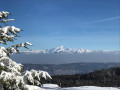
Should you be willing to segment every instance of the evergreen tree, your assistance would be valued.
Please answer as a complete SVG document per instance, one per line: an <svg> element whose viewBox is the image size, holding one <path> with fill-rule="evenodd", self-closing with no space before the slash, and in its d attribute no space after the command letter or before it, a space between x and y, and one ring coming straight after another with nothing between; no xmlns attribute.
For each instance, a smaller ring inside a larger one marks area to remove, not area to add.
<svg viewBox="0 0 120 90"><path fill-rule="evenodd" d="M48 78L51 79L51 77L48 73L44 71L39 71L41 70L37 71L35 70L27 71L23 71L23 65L18 63L17 63L11 59L10 58L10 54L15 53L19 53L19 49L17 48L22 47L29 48L26 46L31 45L29 46L33 45L28 42L24 42L26 43L22 43L15 45L12 46L7 48L4 47L0 47L0 90L35 90L33 89L37 90L34 88L38 88L40 87L36 87L41 85L40 81L42 77L43 78L48 79ZM22 29L17 28L14 26L9 26L8 27L7 22L12 21L14 21L14 19L8 19L8 15L12 15L8 12L3 11L1 12L0 13L0 44L2 45L4 45L2 44L7 45L7 42L14 42L14 39L15 41L17 36L18 38L18 33L23 30L20 30Z"/></svg>

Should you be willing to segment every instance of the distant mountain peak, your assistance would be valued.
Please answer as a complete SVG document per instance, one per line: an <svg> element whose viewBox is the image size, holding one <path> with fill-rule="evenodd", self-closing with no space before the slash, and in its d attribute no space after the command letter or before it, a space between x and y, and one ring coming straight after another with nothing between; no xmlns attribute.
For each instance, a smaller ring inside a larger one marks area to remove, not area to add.
<svg viewBox="0 0 120 90"><path fill-rule="evenodd" d="M64 46L60 46L56 48L62 48L60 49L66 48Z"/></svg>
<svg viewBox="0 0 120 90"><path fill-rule="evenodd" d="M72 48L67 48L63 46L59 46L59 47L49 49L43 50L33 50L27 51L23 51L23 53L28 54L32 53L31 54L33 53L34 54L44 53L42 54L51 53L62 53L60 54L65 53L69 53L67 54L72 53L86 53L99 52L99 53L102 52L109 53L110 52L114 52L114 51L98 50L90 50L86 49ZM120 51L115 52L117 53L120 53Z"/></svg>
<svg viewBox="0 0 120 90"><path fill-rule="evenodd" d="M64 46L60 46L55 48L43 50L37 50L23 51L23 52L27 54L28 53L37 53L35 54L44 53L42 54L49 53L90 53L91 51L92 50L85 49L81 49L77 48L79 49L71 48L65 48Z"/></svg>

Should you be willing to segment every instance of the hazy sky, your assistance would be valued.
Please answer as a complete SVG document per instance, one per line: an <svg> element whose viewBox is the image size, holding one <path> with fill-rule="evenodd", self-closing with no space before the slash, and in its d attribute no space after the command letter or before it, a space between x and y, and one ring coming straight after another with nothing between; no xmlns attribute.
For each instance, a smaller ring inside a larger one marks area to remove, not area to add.
<svg viewBox="0 0 120 90"><path fill-rule="evenodd" d="M35 45L30 49L44 49L56 47L62 45L69 48L81 48L103 50L118 50L120 47L120 0L0 0L0 11L8 11L14 15L9 17L12 18L16 19L16 21L8 24L11 25L15 25L15 26L24 30L25 31L20 34L22 38L18 38L18 42L17 40L16 43L28 41Z"/></svg>

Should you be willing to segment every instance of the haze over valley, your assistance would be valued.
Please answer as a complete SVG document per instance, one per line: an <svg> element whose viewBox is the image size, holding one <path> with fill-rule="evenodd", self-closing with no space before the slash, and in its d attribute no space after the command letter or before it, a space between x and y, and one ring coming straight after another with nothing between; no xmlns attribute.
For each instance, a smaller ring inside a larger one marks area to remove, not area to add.
<svg viewBox="0 0 120 90"><path fill-rule="evenodd" d="M99 50L94 50L80 49L66 48L62 46L59 47L50 49L42 50L38 50L24 51L19 54L15 54L11 55L12 59L18 62L23 63L41 64L59 64L72 63L89 62L104 63L115 62L117 62L115 63L120 62L120 51L115 51Z"/></svg>

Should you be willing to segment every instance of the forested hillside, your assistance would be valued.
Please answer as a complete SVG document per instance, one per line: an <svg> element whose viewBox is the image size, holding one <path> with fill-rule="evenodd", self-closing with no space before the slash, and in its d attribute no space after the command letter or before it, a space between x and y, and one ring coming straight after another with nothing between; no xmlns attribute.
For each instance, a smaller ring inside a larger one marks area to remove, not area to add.
<svg viewBox="0 0 120 90"><path fill-rule="evenodd" d="M112 87L110 86L116 87L120 87L120 67L113 67L115 68L104 69L95 71L87 74L83 74L69 75L60 75L51 77L53 78L53 79L47 82L51 83L54 83L60 85L58 86L66 87L81 86L101 86L110 87L108 86Z"/></svg>
<svg viewBox="0 0 120 90"><path fill-rule="evenodd" d="M24 70L29 70L33 69L38 70L43 70L49 72L50 75L68 75L79 74L83 74L93 72L95 70L99 70L104 68L105 69L109 69L107 68L113 67L120 66L120 63L88 63L82 62L84 63L76 63L62 64L23 64L24 66Z"/></svg>

